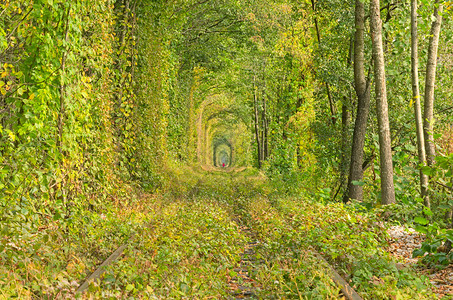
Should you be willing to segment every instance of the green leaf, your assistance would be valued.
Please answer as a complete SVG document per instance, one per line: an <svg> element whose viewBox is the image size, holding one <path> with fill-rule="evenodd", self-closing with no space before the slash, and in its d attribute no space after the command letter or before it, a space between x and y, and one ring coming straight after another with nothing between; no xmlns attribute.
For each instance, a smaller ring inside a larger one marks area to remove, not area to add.
<svg viewBox="0 0 453 300"><path fill-rule="evenodd" d="M37 251L41 246L41 244L39 243L37 243L33 245L34 252L35 251Z"/></svg>
<svg viewBox="0 0 453 300"><path fill-rule="evenodd" d="M449 169L445 175L447 177L453 177L452 174L453 176L453 170L451 169Z"/></svg>
<svg viewBox="0 0 453 300"><path fill-rule="evenodd" d="M447 230L446 234L446 238L452 242L453 242L453 229L448 229L450 230Z"/></svg>
<svg viewBox="0 0 453 300"><path fill-rule="evenodd" d="M432 216L433 214L430 208L428 207L424 207L423 209L423 213L427 216ZM424 225L423 223L422 225Z"/></svg>
<svg viewBox="0 0 453 300"><path fill-rule="evenodd" d="M111 275L112 274L107 274L104 279L104 281L108 283L112 283L115 282L116 279L115 276Z"/></svg>
<svg viewBox="0 0 453 300"><path fill-rule="evenodd" d="M413 259L414 258L418 257L422 257L425 253L425 251L421 249L415 249L412 254Z"/></svg>
<svg viewBox="0 0 453 300"><path fill-rule="evenodd" d="M423 166L425 167L422 167L422 171L425 175L430 176L434 175L434 171L431 167L427 166Z"/></svg>
<svg viewBox="0 0 453 300"><path fill-rule="evenodd" d="M426 225L430 222L425 218L421 217L415 217L414 222L415 222L422 225Z"/></svg>
<svg viewBox="0 0 453 300"><path fill-rule="evenodd" d="M365 182L361 181L352 181L352 184L358 186L364 186L365 184Z"/></svg>
<svg viewBox="0 0 453 300"><path fill-rule="evenodd" d="M57 220L61 219L61 215L60 212L57 211L54 215L53 218L53 220Z"/></svg>
<svg viewBox="0 0 453 300"><path fill-rule="evenodd" d="M126 287L126 291L130 292L131 291L133 290L135 286L132 284L128 284Z"/></svg>

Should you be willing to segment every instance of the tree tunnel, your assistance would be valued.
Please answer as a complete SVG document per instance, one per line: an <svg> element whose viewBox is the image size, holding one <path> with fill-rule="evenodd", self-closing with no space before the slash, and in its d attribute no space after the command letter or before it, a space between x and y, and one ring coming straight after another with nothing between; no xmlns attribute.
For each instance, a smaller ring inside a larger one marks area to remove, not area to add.
<svg viewBox="0 0 453 300"><path fill-rule="evenodd" d="M251 160L250 138L250 131L247 125L249 122L242 111L235 106L235 98L225 94L207 96L199 108L198 115L198 124L197 128L198 140L197 150L198 154L198 161L203 165L218 168L229 167L227 168L247 166Z"/></svg>
<svg viewBox="0 0 453 300"><path fill-rule="evenodd" d="M233 150L232 146L230 142L227 138L223 137L217 137L213 140L212 144L213 150L212 148L213 154L213 162L215 167L229 167L232 165L233 157Z"/></svg>

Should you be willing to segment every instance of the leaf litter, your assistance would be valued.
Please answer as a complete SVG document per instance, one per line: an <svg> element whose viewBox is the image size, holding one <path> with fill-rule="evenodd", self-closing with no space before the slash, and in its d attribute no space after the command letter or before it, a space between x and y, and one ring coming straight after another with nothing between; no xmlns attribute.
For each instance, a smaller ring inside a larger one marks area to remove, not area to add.
<svg viewBox="0 0 453 300"><path fill-rule="evenodd" d="M398 261L397 268L413 268L421 274L427 276L433 286L433 292L441 299L453 299L453 265L451 264L444 269L432 268L427 268L426 266L419 264L419 258L413 258L413 251L420 248L425 240L425 235L417 232L412 228L406 226L394 225L387 229L389 245L387 251Z"/></svg>

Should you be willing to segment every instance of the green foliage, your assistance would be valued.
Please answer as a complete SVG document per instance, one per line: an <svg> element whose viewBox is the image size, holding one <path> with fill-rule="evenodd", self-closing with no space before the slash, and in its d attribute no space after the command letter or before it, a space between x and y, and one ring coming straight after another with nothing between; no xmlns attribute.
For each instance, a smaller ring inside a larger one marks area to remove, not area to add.
<svg viewBox="0 0 453 300"><path fill-rule="evenodd" d="M233 267L238 258L240 250L244 243L243 237L240 236L226 209L217 203L200 199L196 203L186 202L161 203L157 202L150 205L154 208L143 215L141 222L148 224L139 229L137 233L140 237L133 239L124 256L113 266L108 269L100 284L93 285L90 289L89 294L96 297L115 297L136 296L177 298L184 297L194 297L201 298L211 296L226 295L227 290L226 281L226 276Z"/></svg>
<svg viewBox="0 0 453 300"><path fill-rule="evenodd" d="M264 262L254 276L263 284L263 296L327 298L339 291L326 275L325 265L318 269L307 245L312 244L341 269L367 298L415 297L417 291L425 297L425 284L407 272L399 272L380 249L382 233L372 226L373 217L357 211L389 212L392 220L415 222L428 238L416 255L431 253L425 259L438 264L446 264L452 256L436 252L442 241L452 240L452 232L441 218L451 207L452 158L449 139L439 139L442 148L435 164L422 170L432 177L432 210L422 209L418 191L416 152L413 135L409 77L408 7L399 3L382 8L388 19L384 22L393 140L397 205L371 211L379 196L379 169L374 157L377 147L375 117L372 113L364 154L372 160L363 180L354 183L365 187L366 203L354 203L356 210L328 202L338 185L337 177L344 177L344 158L349 152L340 135L350 136L353 121L341 129L338 112L341 103L354 112L356 104L349 47L353 30L353 3L336 0L297 3L293 1L100 0L84 1L42 0L5 0L0 3L0 260L0 289L3 297L36 298L71 296L79 282L117 247L136 234L125 254L88 293L95 298L147 297L200 298L227 294L226 282L245 242L232 219L238 217L258 232L265 243L258 250ZM436 111L440 112L436 133L450 124L452 23L446 17L444 39L440 49ZM432 6L425 0L420 10L421 60L425 64ZM279 199L284 194L299 194L305 192L318 200L305 202ZM150 199L140 194L143 189L168 198ZM230 168L220 171L213 166L226 158ZM366 61L370 61L370 38L366 38ZM259 197L276 196L271 204ZM256 152L260 137L261 157ZM264 172L250 167L259 164Z"/></svg>
<svg viewBox="0 0 453 300"><path fill-rule="evenodd" d="M106 193L113 193L113 175L111 166L114 154L111 141L109 113L110 109L111 57L112 28L114 21L110 5L104 1L71 3L63 1L38 1L22 4L17 1L2 2L2 10L7 17L2 19L7 45L2 52L0 60L3 66L2 82L4 91L0 97L1 112L0 139L1 162L0 183L0 200L5 234L13 238L17 236L19 227L30 226L31 233L36 230L38 219L46 225L48 217L69 220L80 206L94 205L96 194L101 200ZM17 219L16 212L12 216L8 211L27 212L24 220Z"/></svg>
<svg viewBox="0 0 453 300"><path fill-rule="evenodd" d="M271 267L267 276L271 276L271 280L283 280L279 289L277 284L276 290L284 295L309 295L315 297L321 295L329 295L329 285L324 276L322 264L318 264L317 272L310 269L306 270L308 279L308 287L302 282L294 281L299 277L298 272L301 267L297 265L301 260L310 259L310 247L313 247L332 263L365 299L382 299L394 297L400 297L404 299L429 299L433 297L428 287L428 282L426 278L420 278L408 270L398 270L389 255L383 251L385 233L380 228L375 226L376 220L374 214L364 214L342 204L322 204L315 200L309 200L278 198L270 202L263 200L254 201L250 205L252 226L262 237L265 241L262 246L260 252L271 266L275 265L275 273ZM287 256L292 258L285 261L285 272L277 271L278 267ZM268 282L267 277L257 277L259 281ZM316 284L310 285L311 280L316 280Z"/></svg>

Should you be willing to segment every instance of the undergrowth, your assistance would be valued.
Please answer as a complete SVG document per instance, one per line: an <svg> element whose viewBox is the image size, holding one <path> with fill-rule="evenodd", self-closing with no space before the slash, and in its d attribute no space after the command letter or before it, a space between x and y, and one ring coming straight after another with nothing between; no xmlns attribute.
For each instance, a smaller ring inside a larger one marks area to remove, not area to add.
<svg viewBox="0 0 453 300"><path fill-rule="evenodd" d="M106 269L101 281L90 285L85 297L104 298L117 298L138 297L166 299L177 299L183 297L202 298L210 296L226 295L228 290L226 275L239 259L239 254L244 245L244 237L240 235L227 207L209 199L197 199L197 201L170 201L161 197L155 198L143 196L140 202L118 207L101 213L91 213L78 219L77 225L65 233L55 224L55 233L44 245L39 242L45 235L36 236L35 239L24 239L22 244L1 254L0 283L1 297L6 298L71 298L79 284L106 258L123 243L128 245L122 256ZM30 244L31 248L21 248Z"/></svg>
<svg viewBox="0 0 453 300"><path fill-rule="evenodd" d="M258 283L257 296L266 299L336 299L340 298L339 287L330 279L328 268L313 255L314 249L322 254L365 299L435 299L425 277L420 278L409 270L398 270L390 257L385 251L385 232L376 223L376 217L353 207L335 203L327 204L320 200L311 200L311 196L292 198L274 195L263 175L247 170L240 172L197 172L187 169L169 179L173 184L163 192L154 195L136 194L115 203L109 208L75 209L70 221L60 218L50 219L43 217L35 230L23 230L23 235L14 240L3 237L0 255L0 297L6 299L13 298L28 299L81 298L74 294L79 285L112 253L121 245L127 245L122 255L106 269L100 280L91 283L83 298L106 299L130 298L155 299L189 299L228 298L230 294L228 281L234 274L246 245L251 239L239 230L240 225L248 226L259 239L254 266L250 271L250 277Z"/></svg>
<svg viewBox="0 0 453 300"><path fill-rule="evenodd" d="M265 242L261 248L261 253L274 264L279 262L284 256L292 258L285 260L286 277L292 285L284 284L280 291L299 289L298 293L309 299L313 299L313 292L319 300L326 297L317 291L318 285L305 286L301 289L296 285L295 276L299 269L301 257L312 257L311 251L315 250L322 254L346 279L355 290L365 299L436 299L435 295L430 291L428 279L415 274L409 270L398 270L395 263L384 250L385 246L384 233L381 227L375 226L376 221L373 216L361 213L350 207L337 203L326 204L308 199L292 199L278 198L271 201L263 199L250 204L251 220L252 227L260 234ZM260 281L279 280L283 275L279 273L267 273L272 279L263 275L256 277Z"/></svg>

